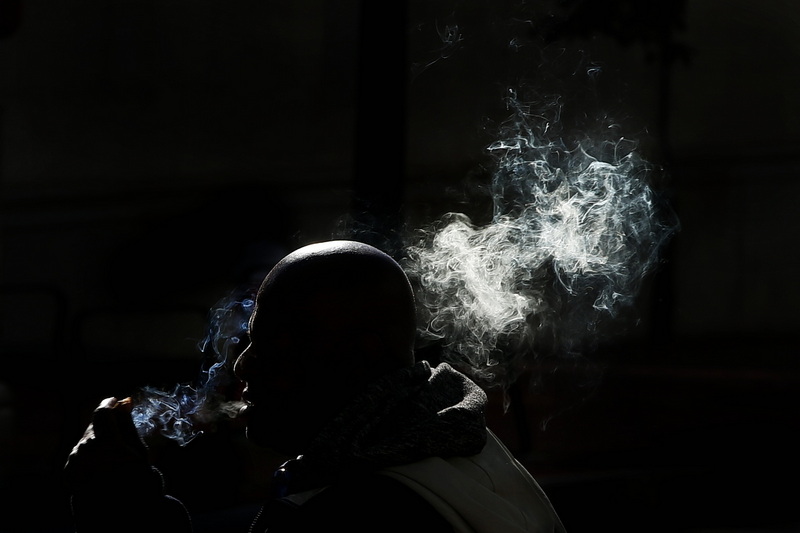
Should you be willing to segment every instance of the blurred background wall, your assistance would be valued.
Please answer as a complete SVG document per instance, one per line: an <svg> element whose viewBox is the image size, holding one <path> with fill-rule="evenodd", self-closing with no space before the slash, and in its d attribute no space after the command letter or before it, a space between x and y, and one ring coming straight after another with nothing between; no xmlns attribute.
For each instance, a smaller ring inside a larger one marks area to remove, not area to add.
<svg viewBox="0 0 800 533"><path fill-rule="evenodd" d="M682 225L617 335L588 357L603 370L590 392L569 371L542 392L521 387L509 413L493 411L492 424L541 478L573 531L604 529L686 531L800 527L792 507L798 491L782 482L797 471L798 352L793 342L798 316L797 196L800 192L800 4L786 0L678 1L398 2L390 6L319 0L269 2L0 0L0 486L0 531L59 531L70 528L59 471L92 406L107 395L125 395L137 384L174 382L194 376L207 310L230 292L253 283L285 252L311 241L352 234L388 238L454 210L480 216L482 207L471 195L485 178L486 152L495 125L509 113L502 98L522 79L560 96L571 116L606 113L649 159L667 170L657 184L677 213ZM17 512L27 501L54 511L34 518Z"/></svg>

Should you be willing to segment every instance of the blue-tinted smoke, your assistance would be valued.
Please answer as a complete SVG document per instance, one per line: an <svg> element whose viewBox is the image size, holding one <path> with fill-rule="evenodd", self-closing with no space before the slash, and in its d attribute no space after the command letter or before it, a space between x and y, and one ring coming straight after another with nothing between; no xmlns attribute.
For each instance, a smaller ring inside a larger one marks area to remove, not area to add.
<svg viewBox="0 0 800 533"><path fill-rule="evenodd" d="M253 310L254 302L253 298L230 295L217 303L210 312L207 334L198 346L205 360L196 384L178 384L170 392L151 387L143 387L135 399L132 415L140 436L145 437L156 434L185 445L207 429L212 428L223 419L235 417L243 406L243 402L229 398L228 389L235 381L232 371L233 363L246 345L249 318Z"/></svg>

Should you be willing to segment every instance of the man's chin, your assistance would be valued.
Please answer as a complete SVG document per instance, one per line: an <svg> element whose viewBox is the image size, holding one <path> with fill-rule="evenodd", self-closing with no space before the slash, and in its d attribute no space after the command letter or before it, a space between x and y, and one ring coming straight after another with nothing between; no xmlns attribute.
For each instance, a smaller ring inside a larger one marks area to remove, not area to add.
<svg viewBox="0 0 800 533"><path fill-rule="evenodd" d="M302 453L302 447L297 440L298 434L297 430L292 428L290 424L280 422L270 417L268 421L263 412L256 408L251 407L247 410L246 417L247 422L246 429L246 435L249 441L260 447L271 449L280 454L291 457L295 457Z"/></svg>
<svg viewBox="0 0 800 533"><path fill-rule="evenodd" d="M259 409L251 405L249 405L243 414L246 422L246 435L248 439L255 444L262 447L267 447L268 437L270 432L264 430L267 426L263 420Z"/></svg>

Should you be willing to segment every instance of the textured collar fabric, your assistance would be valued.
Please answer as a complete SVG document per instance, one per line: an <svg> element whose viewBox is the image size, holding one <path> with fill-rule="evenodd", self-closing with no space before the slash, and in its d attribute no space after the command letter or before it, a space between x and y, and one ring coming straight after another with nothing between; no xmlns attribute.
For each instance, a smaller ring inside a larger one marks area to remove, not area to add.
<svg viewBox="0 0 800 533"><path fill-rule="evenodd" d="M303 464L302 469L319 481L332 482L345 473L371 470L414 462L431 456L448 457L473 455L480 452L486 444L485 408L487 400L485 392L466 376L444 362L433 368L424 360L414 365L384 376L355 397L349 404L315 439L300 460Z"/></svg>

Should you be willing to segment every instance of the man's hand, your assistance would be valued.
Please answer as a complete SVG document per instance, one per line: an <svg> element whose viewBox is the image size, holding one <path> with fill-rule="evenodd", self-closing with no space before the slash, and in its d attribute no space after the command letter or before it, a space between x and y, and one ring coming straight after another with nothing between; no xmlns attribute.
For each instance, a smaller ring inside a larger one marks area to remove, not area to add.
<svg viewBox="0 0 800 533"><path fill-rule="evenodd" d="M65 478L70 489L75 493L94 494L98 495L120 493L143 496L160 495L162 490L161 474L151 468L146 445L138 435L131 416L132 405L129 399L119 401L113 397L104 399L95 410L90 424L70 454L65 467Z"/></svg>
<svg viewBox="0 0 800 533"><path fill-rule="evenodd" d="M155 533L192 533L191 518L180 500L164 495L164 485L161 475L150 463L147 446L138 435L131 416L132 406L129 399L119 401L112 397L103 400L95 410L90 424L70 454L65 467L65 478L71 494L72 512L77 533L140 533L144 531Z"/></svg>

